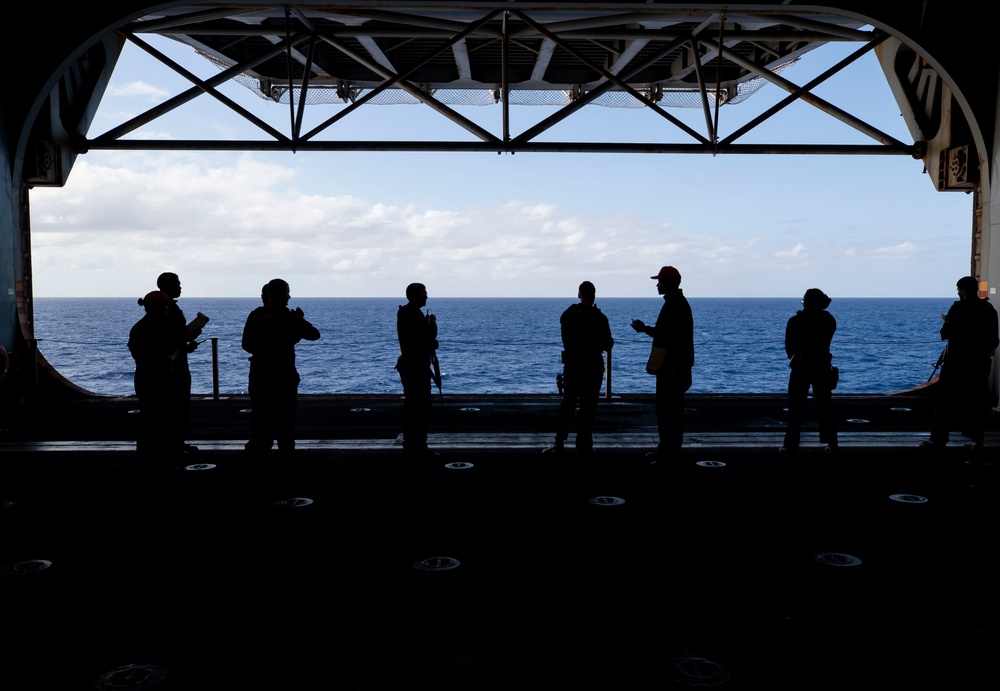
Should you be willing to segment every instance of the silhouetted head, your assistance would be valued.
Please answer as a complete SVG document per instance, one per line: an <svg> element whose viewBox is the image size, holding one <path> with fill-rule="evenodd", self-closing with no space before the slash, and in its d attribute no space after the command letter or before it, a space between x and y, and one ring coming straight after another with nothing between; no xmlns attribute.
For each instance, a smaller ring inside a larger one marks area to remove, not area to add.
<svg viewBox="0 0 1000 691"><path fill-rule="evenodd" d="M181 295L181 285L180 280L177 274L170 272L163 272L157 279L157 287L171 297L176 298Z"/></svg>
<svg viewBox="0 0 1000 691"><path fill-rule="evenodd" d="M803 298L802 303L805 308L813 308L822 310L827 308L832 302L831 298L818 288L811 288L806 291Z"/></svg>
<svg viewBox="0 0 1000 691"><path fill-rule="evenodd" d="M425 285L420 283L411 283L406 288L406 296L408 303L421 308L425 306L428 298Z"/></svg>
<svg viewBox="0 0 1000 691"><path fill-rule="evenodd" d="M164 291L151 291L137 301L138 305L143 306L147 313L165 313L168 306L174 304L174 299Z"/></svg>
<svg viewBox="0 0 1000 691"><path fill-rule="evenodd" d="M959 293L960 299L965 299L978 298L979 282L974 276L965 276L958 280L956 286Z"/></svg>
<svg viewBox="0 0 1000 691"><path fill-rule="evenodd" d="M268 303L269 299L268 295L267 284L264 284L261 289L261 299L263 304L265 305Z"/></svg>
<svg viewBox="0 0 1000 691"><path fill-rule="evenodd" d="M669 289L674 289L678 288L681 282L681 276L678 270L671 266L662 266L657 275L651 276L652 279L657 280L657 288L659 294L663 294Z"/></svg>
<svg viewBox="0 0 1000 691"><path fill-rule="evenodd" d="M596 289L593 283L589 281L583 281L580 285L578 291L578 298L583 302L591 304L595 301L596 295Z"/></svg>
<svg viewBox="0 0 1000 691"><path fill-rule="evenodd" d="M278 304L282 306L287 306L290 296L290 288L288 283L282 279L276 278L268 282L265 287L268 297L268 304Z"/></svg>

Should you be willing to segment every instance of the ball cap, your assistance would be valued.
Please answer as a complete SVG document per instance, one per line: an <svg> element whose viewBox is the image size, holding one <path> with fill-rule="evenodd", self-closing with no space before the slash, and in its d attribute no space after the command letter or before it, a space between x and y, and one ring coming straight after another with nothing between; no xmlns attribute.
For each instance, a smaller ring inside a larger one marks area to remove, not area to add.
<svg viewBox="0 0 1000 691"><path fill-rule="evenodd" d="M146 294L142 299L140 304L155 303L174 304L176 301L164 292L160 291L153 291Z"/></svg>
<svg viewBox="0 0 1000 691"><path fill-rule="evenodd" d="M830 297L821 290L817 288L810 288L805 293L803 299L803 303L807 302L820 308L821 309L826 309L831 304L832 300Z"/></svg>
<svg viewBox="0 0 1000 691"><path fill-rule="evenodd" d="M678 270L671 266L663 266L659 271L657 275L651 276L652 279L660 280L661 279L668 278L673 279L679 282L681 280L681 276Z"/></svg>

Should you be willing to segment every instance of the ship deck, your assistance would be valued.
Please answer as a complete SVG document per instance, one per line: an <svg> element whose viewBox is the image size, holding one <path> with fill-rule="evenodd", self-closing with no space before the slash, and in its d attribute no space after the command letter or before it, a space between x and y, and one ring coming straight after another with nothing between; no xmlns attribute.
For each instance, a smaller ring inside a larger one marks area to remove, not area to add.
<svg viewBox="0 0 1000 691"><path fill-rule="evenodd" d="M809 423L798 455L777 455L785 422L782 396L688 396L684 455L675 466L658 473L642 459L657 440L651 395L601 401L594 464L584 468L570 449L561 462L538 453L551 441L559 399L554 396L448 396L434 408L429 439L442 461L424 469L405 466L398 437L399 396L303 396L299 412L297 459L257 465L241 449L249 431L248 399L240 397L194 399L189 439L201 449L190 463L171 468L149 467L134 456L135 399L102 397L54 405L7 423L0 437L0 574L6 632L0 686L11 689L396 689L409 685L478 689L550 687L789 689L928 686L933 680L955 689L977 688L996 674L997 476L992 460L1000 443L1000 426L992 416L985 455L974 455L957 434L946 452L931 457L915 449L930 424L927 396L836 396L842 453L824 454Z"/></svg>

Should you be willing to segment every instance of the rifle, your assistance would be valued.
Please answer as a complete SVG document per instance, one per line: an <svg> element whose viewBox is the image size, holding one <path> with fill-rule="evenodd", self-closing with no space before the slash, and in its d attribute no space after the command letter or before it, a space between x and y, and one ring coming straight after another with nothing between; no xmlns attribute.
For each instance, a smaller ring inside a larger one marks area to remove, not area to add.
<svg viewBox="0 0 1000 691"><path fill-rule="evenodd" d="M946 355L947 351L947 345L946 345L939 357L933 369L931 374L928 378L929 382L934 376L934 375L941 366Z"/></svg>
<svg viewBox="0 0 1000 691"><path fill-rule="evenodd" d="M436 353L432 353L431 356L432 374L434 383L438 389L440 399L443 403L442 380L440 366Z"/></svg>

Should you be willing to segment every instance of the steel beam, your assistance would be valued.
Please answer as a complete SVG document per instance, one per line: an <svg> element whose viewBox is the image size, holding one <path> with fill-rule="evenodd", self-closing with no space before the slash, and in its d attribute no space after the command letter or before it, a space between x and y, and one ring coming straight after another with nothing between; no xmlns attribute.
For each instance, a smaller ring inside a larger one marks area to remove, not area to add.
<svg viewBox="0 0 1000 691"><path fill-rule="evenodd" d="M706 154L877 155L921 157L922 148L919 144L909 145L902 144L890 145L753 144L716 146L712 144L636 143L604 142L544 142L424 141L382 141L378 140L336 141L308 140L295 143L295 151L443 152L547 153L558 152L603 153L700 154ZM293 150L292 141L282 142L258 140L151 140L126 139L122 140L85 140L80 143L81 152L92 150L182 150L205 151L264 151L277 152Z"/></svg>

